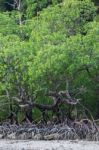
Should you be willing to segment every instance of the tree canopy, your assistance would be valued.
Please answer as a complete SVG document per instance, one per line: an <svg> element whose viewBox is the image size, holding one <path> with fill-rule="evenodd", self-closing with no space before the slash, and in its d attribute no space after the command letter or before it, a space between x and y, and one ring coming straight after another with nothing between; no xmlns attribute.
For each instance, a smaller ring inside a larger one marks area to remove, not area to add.
<svg viewBox="0 0 99 150"><path fill-rule="evenodd" d="M13 111L18 117L20 121L24 117L20 117L22 114L27 115L30 120L34 119L40 116L46 110L62 111L63 109L68 114L69 107L80 99L81 104L84 104L92 113L95 118L99 118L99 92L98 94L99 86L99 25L98 4L93 2L90 0L40 0L37 1L33 0L10 0L8 1L4 0L0 0L0 110L0 120L6 119ZM79 115L79 110L83 109L79 103L77 109ZM82 112L82 116L86 117L86 112ZM30 105L24 110L21 109L28 105ZM55 106L53 103L53 96L55 101ZM63 108L66 107L66 110Z"/></svg>

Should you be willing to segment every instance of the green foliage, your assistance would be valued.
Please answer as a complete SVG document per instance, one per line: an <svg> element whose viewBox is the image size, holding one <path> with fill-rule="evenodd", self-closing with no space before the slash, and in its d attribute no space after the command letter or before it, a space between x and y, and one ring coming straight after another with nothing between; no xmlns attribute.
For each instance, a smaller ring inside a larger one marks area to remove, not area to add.
<svg viewBox="0 0 99 150"><path fill-rule="evenodd" d="M65 40L65 38L78 34L78 33L82 34L86 34L85 29L84 31L84 26L87 22L92 21L96 14L96 9L94 5L88 1L74 1L76 2L68 1L68 4L66 0L66 5L65 2L63 4L55 6L56 7L49 7L46 11L46 9L41 13L39 17L32 21L30 25L29 23L29 28L32 28L31 40L36 42L40 42L41 41L45 44L50 42L51 43L56 45L58 43ZM74 11L75 8L75 13Z"/></svg>
<svg viewBox="0 0 99 150"><path fill-rule="evenodd" d="M26 14L28 18L32 18L34 16L38 14L38 12L47 7L50 5L55 5L62 2L62 0L37 0L39 1L35 0L26 0L26 4L27 8L26 10Z"/></svg>
<svg viewBox="0 0 99 150"><path fill-rule="evenodd" d="M98 50L97 50L99 45L98 42L98 32L99 32L98 28L98 24L97 23L97 27L88 32L86 36L82 36L78 34L78 35L65 39L65 40L60 46L60 43L56 45L52 45L52 43L47 45L40 50L38 52L34 59L35 59L34 62L33 68L36 68L36 72L35 73L35 69L33 74L39 79L43 77L44 77L44 82L45 81L48 82L45 80L47 77L47 79L50 83L50 80L53 81L54 78L56 82L56 77L58 82L59 78L61 78L67 75L69 77L81 67L85 65L91 66L92 68L96 68L96 70L99 69L95 67L98 67ZM95 24L96 27L96 23L92 23Z"/></svg>
<svg viewBox="0 0 99 150"><path fill-rule="evenodd" d="M21 11L15 10L8 12L1 12L0 15L0 106L4 102L4 108L1 112L0 116L4 116L2 119L7 115L5 110L8 109L10 113L10 104L14 105L13 110L17 107L16 103L13 97L21 98L22 95L26 101L28 98L30 101L34 101L34 96L37 95L36 102L46 104L52 104L51 100L45 94L50 90L54 91L57 87L59 91L60 90L66 90L66 79L68 79L70 84L70 90L73 95L78 98L82 98L85 105L89 107L93 112L95 116L98 114L98 109L97 100L99 95L97 91L99 87L98 81L99 69L99 41L98 43L99 35L99 23L96 18L97 16L96 12L97 8L93 5L95 4L89 0L70 0L65 0L60 4L61 0L45 1L47 0L37 1L26 0L22 2ZM36 116L40 117L41 115L38 110L33 110L34 117L36 120ZM22 16L21 24L19 23L20 15ZM75 96L76 92L74 91L78 91L79 95ZM34 18L33 16L37 14ZM7 94L8 91L9 97Z"/></svg>
<svg viewBox="0 0 99 150"><path fill-rule="evenodd" d="M17 23L16 25L15 20L12 20L8 13L0 13L0 33L2 33L4 35L15 34L15 33L17 29Z"/></svg>

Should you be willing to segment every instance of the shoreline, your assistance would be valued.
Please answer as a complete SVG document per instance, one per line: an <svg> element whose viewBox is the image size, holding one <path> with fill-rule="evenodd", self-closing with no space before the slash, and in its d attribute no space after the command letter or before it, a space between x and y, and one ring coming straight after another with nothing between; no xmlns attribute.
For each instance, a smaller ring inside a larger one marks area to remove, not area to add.
<svg viewBox="0 0 99 150"><path fill-rule="evenodd" d="M55 140L57 141L39 141L23 140L0 140L0 150L78 150L76 149L83 150L99 150L99 140L98 142L82 141L77 140L73 141L69 140L71 141L67 141L61 140L63 141L57 140L59 141Z"/></svg>

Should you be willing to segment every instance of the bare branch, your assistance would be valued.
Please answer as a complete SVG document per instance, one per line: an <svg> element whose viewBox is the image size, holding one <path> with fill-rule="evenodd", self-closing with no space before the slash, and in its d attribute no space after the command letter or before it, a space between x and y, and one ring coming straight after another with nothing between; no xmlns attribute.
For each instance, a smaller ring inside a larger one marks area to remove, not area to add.
<svg viewBox="0 0 99 150"><path fill-rule="evenodd" d="M13 97L11 98L19 103L23 102L22 101L22 100L16 97Z"/></svg>

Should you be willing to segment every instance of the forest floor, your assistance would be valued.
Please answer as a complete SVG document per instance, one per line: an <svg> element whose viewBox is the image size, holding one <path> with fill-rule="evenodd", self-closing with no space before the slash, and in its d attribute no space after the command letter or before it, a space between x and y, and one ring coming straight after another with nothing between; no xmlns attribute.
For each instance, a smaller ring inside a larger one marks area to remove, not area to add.
<svg viewBox="0 0 99 150"><path fill-rule="evenodd" d="M38 141L24 140L20 141L22 140L0 140L0 150L99 150L99 140L98 142L82 141L77 140L73 141L59 141L61 140L57 141Z"/></svg>

